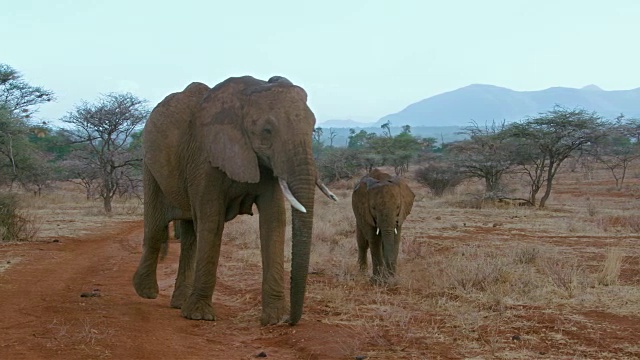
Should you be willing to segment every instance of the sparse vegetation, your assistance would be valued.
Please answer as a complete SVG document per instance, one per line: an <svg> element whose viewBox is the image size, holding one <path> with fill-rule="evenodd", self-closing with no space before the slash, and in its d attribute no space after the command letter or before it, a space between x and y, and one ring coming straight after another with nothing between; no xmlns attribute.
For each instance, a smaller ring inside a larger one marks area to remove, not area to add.
<svg viewBox="0 0 640 360"><path fill-rule="evenodd" d="M565 212L538 211L528 207L509 207L489 206L460 209L450 205L460 201L461 195L446 193L436 200L423 194L428 190L417 186L417 200L406 224L399 263L399 283L391 287L372 286L367 275L360 274L357 265L357 252L349 202L332 203L318 198L310 274L309 306L322 323L352 327L359 335L341 340L338 346L345 354L387 358L408 358L426 356L419 349L433 349L434 344L457 344L452 353L465 357L493 354L506 358L536 357L527 347L515 349L511 338L516 335L525 343L543 346L566 336L568 328L589 329L593 324L589 318L576 319L576 315L596 307L599 311L640 316L640 308L624 301L639 287L633 279L621 280L621 269L640 271L637 264L624 263L622 253L639 255L632 240L625 240L624 249L600 247L589 237L573 243L565 237L595 236L594 216L583 209L584 202L574 203ZM600 197L596 203L585 184L581 183L581 188L601 214L621 211ZM242 241L244 259L256 259L259 255L258 236L254 233L250 248ZM228 225L232 232L254 226L255 219L243 217ZM580 341L585 354L598 354L598 345ZM545 336L535 330L544 328L549 320L559 325ZM477 184L463 183L459 192L465 194L478 188ZM593 252L600 254L604 260L588 261ZM630 228L626 226L619 236L622 242ZM576 223L572 228L558 226L566 222ZM599 239L611 239L610 235L601 232ZM567 174L561 172L562 183L566 184ZM564 354L572 351L558 344ZM601 169L598 175L603 176L606 170ZM637 209L629 217L637 216Z"/></svg>
<svg viewBox="0 0 640 360"><path fill-rule="evenodd" d="M19 201L16 195L9 193L0 193L0 240L5 241L28 241L34 239L38 232L38 224L36 219L23 211L20 211L19 206Z"/></svg>

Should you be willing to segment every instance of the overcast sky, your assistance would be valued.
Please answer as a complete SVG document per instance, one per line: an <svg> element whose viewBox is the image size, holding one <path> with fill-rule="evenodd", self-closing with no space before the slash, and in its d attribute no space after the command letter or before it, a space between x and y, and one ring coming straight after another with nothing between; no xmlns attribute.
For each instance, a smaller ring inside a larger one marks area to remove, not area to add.
<svg viewBox="0 0 640 360"><path fill-rule="evenodd" d="M373 121L419 100L474 83L492 84L518 90L538 90L554 86L580 87L593 83L608 91L640 87L640 0L461 0L363 1L331 0L314 1L292 0L196 1L98 0L4 0L0 9L0 60L21 72L29 83L55 91L58 102L41 106L39 117L48 120L62 117L83 99L93 101L102 93L128 91L149 100L152 107L169 93L181 90L192 81L202 81L212 86L231 76L250 75L267 80L272 75L282 75L308 90L310 105L318 120L347 119Z"/></svg>

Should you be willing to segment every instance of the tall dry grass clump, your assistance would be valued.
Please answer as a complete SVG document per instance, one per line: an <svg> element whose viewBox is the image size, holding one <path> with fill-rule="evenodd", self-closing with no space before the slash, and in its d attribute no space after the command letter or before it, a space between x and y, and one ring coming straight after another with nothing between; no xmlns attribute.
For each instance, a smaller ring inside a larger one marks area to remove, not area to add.
<svg viewBox="0 0 640 360"><path fill-rule="evenodd" d="M16 195L9 193L0 193L0 239L3 241L26 241L33 240L36 236L38 232L38 228L36 218L19 209L19 201Z"/></svg>
<svg viewBox="0 0 640 360"><path fill-rule="evenodd" d="M586 274L584 267L580 265L577 259L573 258L568 259L563 256L551 256L544 259L541 263L542 271L546 274L556 288L565 292L568 297L572 298L576 296L577 292L585 288L587 283Z"/></svg>
<svg viewBox="0 0 640 360"><path fill-rule="evenodd" d="M597 274L596 279L598 285L609 286L618 284L619 278L624 257L622 250L612 248L608 250L600 272Z"/></svg>
<svg viewBox="0 0 640 360"><path fill-rule="evenodd" d="M640 233L640 216L634 214L628 215L615 215L603 216L596 220L597 226L606 232L620 232L625 231L633 233Z"/></svg>

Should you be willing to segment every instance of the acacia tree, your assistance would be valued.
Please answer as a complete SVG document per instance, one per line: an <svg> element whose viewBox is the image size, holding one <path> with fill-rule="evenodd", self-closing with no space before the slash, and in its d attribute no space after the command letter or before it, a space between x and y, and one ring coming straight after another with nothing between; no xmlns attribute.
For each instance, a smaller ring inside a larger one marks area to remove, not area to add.
<svg viewBox="0 0 640 360"><path fill-rule="evenodd" d="M103 200L105 212L111 213L112 209L111 203L120 185L132 168L139 167L142 160L141 153L130 151L130 145L133 133L141 127L148 117L149 113L146 100L141 99L130 93L112 93L101 96L95 103L83 102L61 120L70 125L69 134L76 142L87 144L86 150L75 155L86 166L90 168L97 168L100 178L100 196Z"/></svg>
<svg viewBox="0 0 640 360"><path fill-rule="evenodd" d="M621 114L606 130L605 135L594 143L590 150L591 155L599 162L603 164L611 173L615 180L616 188L620 191L626 177L627 170L630 164L640 157L640 144L637 143L637 120L633 119L626 119Z"/></svg>
<svg viewBox="0 0 640 360"><path fill-rule="evenodd" d="M378 136L373 132L369 133L365 130L361 129L358 133L355 129L351 128L349 130L348 142L347 147L354 149L361 149L366 147L368 143L373 139Z"/></svg>
<svg viewBox="0 0 640 360"><path fill-rule="evenodd" d="M329 147L333 147L334 146L333 144L334 140L338 134L336 130L332 128L329 128L329 134L328 139L329 137Z"/></svg>
<svg viewBox="0 0 640 360"><path fill-rule="evenodd" d="M359 167L364 169L368 172L370 171L375 167L384 165L384 159L379 154L375 152L371 145L373 143L379 138L374 132L369 133L365 130L356 131L352 127L349 131L348 142L347 147L352 150L351 153L356 154L357 162L359 162Z"/></svg>
<svg viewBox="0 0 640 360"><path fill-rule="evenodd" d="M446 149L451 155L452 159L465 175L466 177L482 179L485 181L485 191L490 194L498 193L501 189L501 180L503 175L511 169L514 164L512 155L515 145L504 132L505 126L504 122L500 123L492 122L492 124L481 127L476 123L463 129L462 133L468 135L468 139L449 144Z"/></svg>
<svg viewBox="0 0 640 360"><path fill-rule="evenodd" d="M55 99L53 92L38 86L31 85L24 80L22 74L8 65L4 64L0 64L0 103L13 117L26 119L31 117L37 110L37 106L44 103L54 101Z"/></svg>
<svg viewBox="0 0 640 360"><path fill-rule="evenodd" d="M381 125L381 129L383 129L383 136L390 138L392 137L391 132L391 124L390 120L387 120L387 122Z"/></svg>
<svg viewBox="0 0 640 360"><path fill-rule="evenodd" d="M396 175L401 175L408 171L411 161L417 157L421 149L420 140L412 135L407 125L401 133L392 138L391 145L391 150L387 160L387 164L393 166Z"/></svg>
<svg viewBox="0 0 640 360"><path fill-rule="evenodd" d="M12 184L16 181L23 182L30 178L36 178L35 174L30 174L34 169L40 171L37 163L41 156L35 147L28 141L29 127L29 119L37 110L37 105L55 100L52 92L38 86L33 86L26 82L18 71L5 64L0 64L0 169L3 176L0 181Z"/></svg>
<svg viewBox="0 0 640 360"><path fill-rule="evenodd" d="M577 150L588 144L600 139L604 134L605 125L595 112L589 112L583 109L569 109L556 105L552 110L540 114L536 117L527 119L523 122L510 124L504 133L518 141L517 162L530 177L531 185L530 202L535 205L537 192L544 186L545 191L539 202L539 207L543 208L551 193L555 176L562 163Z"/></svg>

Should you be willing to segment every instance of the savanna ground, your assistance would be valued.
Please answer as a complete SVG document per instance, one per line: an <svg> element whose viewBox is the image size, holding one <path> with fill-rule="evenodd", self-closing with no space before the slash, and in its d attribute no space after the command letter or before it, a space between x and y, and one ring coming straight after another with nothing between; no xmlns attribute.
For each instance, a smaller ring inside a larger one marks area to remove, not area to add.
<svg viewBox="0 0 640 360"><path fill-rule="evenodd" d="M640 359L640 170L634 169L622 190L616 190L608 172L565 172L560 176L546 210L479 202L480 184L468 183L442 198L433 198L426 189L410 181L417 195L412 213L405 224L397 287L374 287L356 268L355 221L351 212L349 182L333 188L342 201L333 203L318 194L312 256L305 310L300 324L259 327L260 299L260 264L257 217L242 216L226 225L218 283L213 299L219 320L213 322L187 320L169 306L180 246L173 240L168 258L159 265L160 296L155 300L143 300L136 295L130 282L141 252L142 206L138 200L121 200L114 206L115 215L107 217L100 211L101 201L85 201L82 192L68 184L60 184L39 198L24 195L24 204L38 231L35 241L0 244L0 359L75 359L98 358L131 359L247 359L262 355L276 359L486 359ZM514 178L508 185L523 191Z"/></svg>

